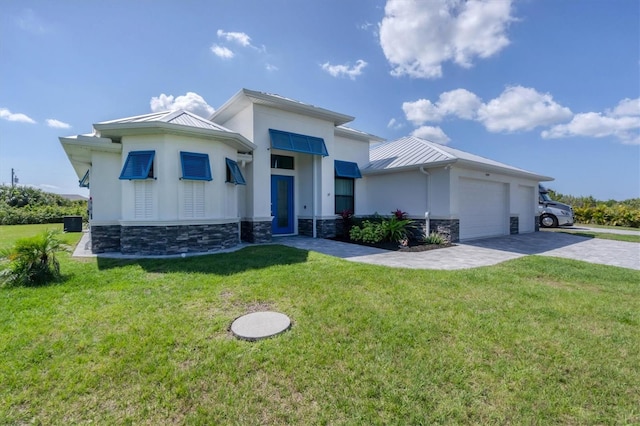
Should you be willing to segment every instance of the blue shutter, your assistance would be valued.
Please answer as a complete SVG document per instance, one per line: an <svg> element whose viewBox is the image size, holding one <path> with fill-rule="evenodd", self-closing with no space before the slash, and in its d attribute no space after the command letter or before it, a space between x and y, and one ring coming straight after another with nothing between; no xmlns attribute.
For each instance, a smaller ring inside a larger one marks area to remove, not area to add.
<svg viewBox="0 0 640 426"><path fill-rule="evenodd" d="M145 179L153 177L152 171L152 167L155 151L130 151L120 175L119 179L127 180L140 179Z"/></svg>
<svg viewBox="0 0 640 426"><path fill-rule="evenodd" d="M305 153L314 155L329 156L323 139L321 138L288 132L281 131L279 130L269 129L272 148L277 149Z"/></svg>
<svg viewBox="0 0 640 426"><path fill-rule="evenodd" d="M79 182L79 186L85 188L89 188L90 182L90 169L88 169L81 180Z"/></svg>
<svg viewBox="0 0 640 426"><path fill-rule="evenodd" d="M226 162L228 173L228 181L237 185L246 185L246 182L236 161L226 158Z"/></svg>
<svg viewBox="0 0 640 426"><path fill-rule="evenodd" d="M193 180L202 180L211 181L212 179L209 158L208 154L184 152L180 152L182 172L182 179Z"/></svg>
<svg viewBox="0 0 640 426"><path fill-rule="evenodd" d="M335 176L339 177L348 178L362 178L362 176L357 163L344 161L334 160Z"/></svg>

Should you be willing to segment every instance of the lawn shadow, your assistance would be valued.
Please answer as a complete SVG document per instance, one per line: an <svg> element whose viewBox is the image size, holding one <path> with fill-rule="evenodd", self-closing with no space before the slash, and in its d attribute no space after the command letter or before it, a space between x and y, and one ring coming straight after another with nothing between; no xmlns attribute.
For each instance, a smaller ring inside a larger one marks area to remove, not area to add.
<svg viewBox="0 0 640 426"><path fill-rule="evenodd" d="M590 235L578 235L574 233L552 232L536 232L534 233L522 234L467 241L463 243L465 245L522 254L529 255L541 254L550 251L581 243L594 237Z"/></svg>
<svg viewBox="0 0 640 426"><path fill-rule="evenodd" d="M147 272L166 273L177 272L213 274L218 275L232 275L250 270L261 269L279 265L289 265L307 262L309 251L280 245L259 245L246 247L234 252L206 254L186 257L144 258L133 259L97 257L98 269L111 269L133 264L138 265Z"/></svg>

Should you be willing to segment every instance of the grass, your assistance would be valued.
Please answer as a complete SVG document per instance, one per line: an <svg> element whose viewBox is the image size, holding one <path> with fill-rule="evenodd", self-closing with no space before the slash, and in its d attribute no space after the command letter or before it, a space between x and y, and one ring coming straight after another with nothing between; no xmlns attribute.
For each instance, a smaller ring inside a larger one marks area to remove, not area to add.
<svg viewBox="0 0 640 426"><path fill-rule="evenodd" d="M582 227L601 228L606 229L625 230L640 231L640 228L636 227L630 227L618 226L606 225L588 224L584 224L576 223L575 226L578 227Z"/></svg>
<svg viewBox="0 0 640 426"><path fill-rule="evenodd" d="M61 255L64 283L40 288L0 289L0 424L61 424L78 423L121 424L550 424L640 424L640 271L532 255L491 267L459 271L415 271L352 263L320 254L281 246L255 246L233 253L169 260L116 261L103 259L80 262ZM271 309L287 313L294 322L291 330L277 337L252 343L231 338L227 328L235 317L257 309ZM32 232L30 226L17 230L1 228L2 236Z"/></svg>
<svg viewBox="0 0 640 426"><path fill-rule="evenodd" d="M546 232L558 232L580 236L590 238L595 238L612 240L619 241L629 242L640 243L640 235L612 234L614 233L598 232L590 231L574 230L562 228L558 228L550 229L548 228L543 231Z"/></svg>

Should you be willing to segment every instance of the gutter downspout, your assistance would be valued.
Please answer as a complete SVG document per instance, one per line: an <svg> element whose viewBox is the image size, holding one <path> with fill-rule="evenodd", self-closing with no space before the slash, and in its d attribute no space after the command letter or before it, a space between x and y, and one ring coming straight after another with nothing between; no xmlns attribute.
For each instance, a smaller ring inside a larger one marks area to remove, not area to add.
<svg viewBox="0 0 640 426"><path fill-rule="evenodd" d="M317 238L316 223L317 223L316 210L316 199L317 195L316 184L316 168L317 170L316 161L316 156L312 154L312 229L312 236L314 239Z"/></svg>
<svg viewBox="0 0 640 426"><path fill-rule="evenodd" d="M431 184L430 173L426 170L424 166L421 166L419 171L427 176L427 199L426 206L427 210L425 212L425 235L428 237L430 234L430 206L431 202L430 198L431 192Z"/></svg>

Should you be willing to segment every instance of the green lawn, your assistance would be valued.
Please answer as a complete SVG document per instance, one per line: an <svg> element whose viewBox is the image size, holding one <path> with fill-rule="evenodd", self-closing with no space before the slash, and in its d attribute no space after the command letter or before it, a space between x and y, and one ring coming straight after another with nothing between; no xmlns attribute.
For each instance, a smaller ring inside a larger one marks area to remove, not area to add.
<svg viewBox="0 0 640 426"><path fill-rule="evenodd" d="M640 228L636 227L613 226L609 225L585 224L576 223L575 226L578 227L586 227L599 228L608 229L625 230L640 231Z"/></svg>
<svg viewBox="0 0 640 426"><path fill-rule="evenodd" d="M640 243L640 235L613 234L613 233L600 232L576 230L563 228L558 228L548 229L548 228L543 230L543 232L558 232L576 235L584 237L593 238L605 239L619 241L629 242Z"/></svg>
<svg viewBox="0 0 640 426"><path fill-rule="evenodd" d="M255 246L233 253L168 260L117 261L104 259L79 261L60 255L64 282L46 287L0 289L0 424L327 424L640 424L640 271L532 255L491 267L459 271L403 270L353 263L319 254L280 246ZM228 328L235 317L262 308L288 313L294 323L291 330L277 337L252 343L231 338ZM34 232L32 227L0 227L0 238ZM78 233L66 236L77 241Z"/></svg>

